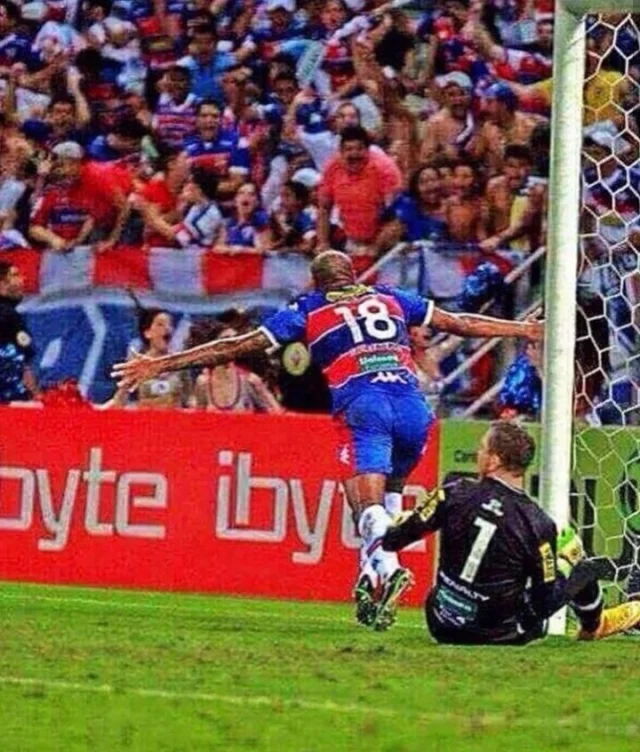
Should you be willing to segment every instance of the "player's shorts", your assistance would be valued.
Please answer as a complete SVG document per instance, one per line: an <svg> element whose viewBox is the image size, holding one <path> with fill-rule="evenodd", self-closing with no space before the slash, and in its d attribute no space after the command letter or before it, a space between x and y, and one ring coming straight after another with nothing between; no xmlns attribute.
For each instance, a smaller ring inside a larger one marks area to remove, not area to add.
<svg viewBox="0 0 640 752"><path fill-rule="evenodd" d="M493 626L481 628L470 625L459 627L444 623L439 619L435 602L434 590L425 603L425 614L428 629L431 635L438 643L454 645L525 645L531 642L542 638L546 635L548 624L546 620L531 620L526 625L519 623L516 619Z"/></svg>
<svg viewBox="0 0 640 752"><path fill-rule="evenodd" d="M425 450L429 429L434 420L434 415L419 392L399 393L388 393L381 390L368 390L348 404L345 410L337 416L341 436L338 447L338 458L346 477L371 473L383 474L389 477L403 478L409 475L419 461Z"/></svg>

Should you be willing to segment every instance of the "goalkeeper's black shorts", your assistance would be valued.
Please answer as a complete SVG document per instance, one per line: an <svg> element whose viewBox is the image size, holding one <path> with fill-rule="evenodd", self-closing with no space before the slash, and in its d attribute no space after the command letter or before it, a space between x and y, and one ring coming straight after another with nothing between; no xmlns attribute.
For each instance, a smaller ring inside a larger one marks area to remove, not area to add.
<svg viewBox="0 0 640 752"><path fill-rule="evenodd" d="M432 592L425 605L425 613L428 630L434 639L439 643L457 645L523 645L542 638L546 635L547 627L547 622L542 620L533 622L529 621L525 628L515 620L491 627L458 627L443 623L438 616L435 606L434 592Z"/></svg>

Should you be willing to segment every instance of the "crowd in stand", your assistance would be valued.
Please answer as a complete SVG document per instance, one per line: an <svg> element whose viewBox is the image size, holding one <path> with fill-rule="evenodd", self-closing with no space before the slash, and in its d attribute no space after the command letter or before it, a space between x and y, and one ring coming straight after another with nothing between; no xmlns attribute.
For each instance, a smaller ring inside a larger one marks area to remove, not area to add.
<svg viewBox="0 0 640 752"><path fill-rule="evenodd" d="M428 7L363 0L40 0L26 3L0 0L0 79L3 115L0 131L0 249L32 246L64 254L83 244L98 254L111 249L152 246L211 249L221 253L290 251L310 256L329 247L347 250L362 270L399 242L430 241L435 247L458 248L475 253L458 307L477 307L494 296L493 274L503 277L516 257L522 259L544 243L548 169L553 20L551 0L438 0ZM600 235L600 217L613 211L624 218L621 226L608 222L604 243L622 250L611 263L637 267L637 252L620 236L639 223L639 181L631 166L638 158L640 55L639 30L631 19L620 25L618 16L589 21L585 120L591 166L585 168L585 209L595 247ZM539 409L540 358L524 352L508 373L498 409L536 415ZM492 366L481 365L466 383L454 382L452 390L477 396L490 382ZM635 348L633 299L626 297L615 312L625 320L627 338ZM441 380L445 361L430 354L424 380L433 386ZM603 292L591 278L588 318L597 318ZM592 332L587 320L586 362L609 335ZM247 384L260 410L271 403L258 386ZM592 379L582 387L590 398L603 386ZM212 403L202 383L196 404ZM533 284L540 281L540 267L533 267ZM628 191L623 207L619 190Z"/></svg>

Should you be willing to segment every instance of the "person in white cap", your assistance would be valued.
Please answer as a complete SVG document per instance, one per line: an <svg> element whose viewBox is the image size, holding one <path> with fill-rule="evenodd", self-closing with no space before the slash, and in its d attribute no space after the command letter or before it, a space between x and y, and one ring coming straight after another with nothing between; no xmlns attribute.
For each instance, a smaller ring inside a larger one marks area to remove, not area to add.
<svg viewBox="0 0 640 752"><path fill-rule="evenodd" d="M466 74L459 72L453 72L436 80L442 96L442 108L428 119L424 130L420 156L421 162L427 162L440 154L452 159L463 156L466 148L477 131L476 123L471 109L472 97L472 82Z"/></svg>
<svg viewBox="0 0 640 752"><path fill-rule="evenodd" d="M32 214L29 234L32 240L59 253L66 253L74 247L85 243L94 229L97 198L82 180L82 163L84 152L80 145L71 141L66 141L55 146L52 150L54 162L51 174L53 182L35 204Z"/></svg>

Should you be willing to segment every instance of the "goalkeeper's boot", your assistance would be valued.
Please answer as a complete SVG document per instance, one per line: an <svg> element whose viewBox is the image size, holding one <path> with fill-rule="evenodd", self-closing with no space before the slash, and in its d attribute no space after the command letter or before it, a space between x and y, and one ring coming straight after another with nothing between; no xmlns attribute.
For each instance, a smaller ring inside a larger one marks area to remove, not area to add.
<svg viewBox="0 0 640 752"><path fill-rule="evenodd" d="M367 574L362 574L356 584L353 593L356 606L356 619L359 624L365 626L372 626L375 620L377 607L375 601L375 590L372 582L370 578Z"/></svg>
<svg viewBox="0 0 640 752"><path fill-rule="evenodd" d="M376 631L385 631L395 623L397 615L397 604L402 595L414 584L414 577L410 570L400 567L393 574L388 577L383 586L382 593L378 605L373 626Z"/></svg>
<svg viewBox="0 0 640 752"><path fill-rule="evenodd" d="M600 623L595 631L588 631L582 628L578 634L578 640L600 640L618 634L622 634L634 629L640 625L640 601L633 601L618 606L603 610L600 619Z"/></svg>

